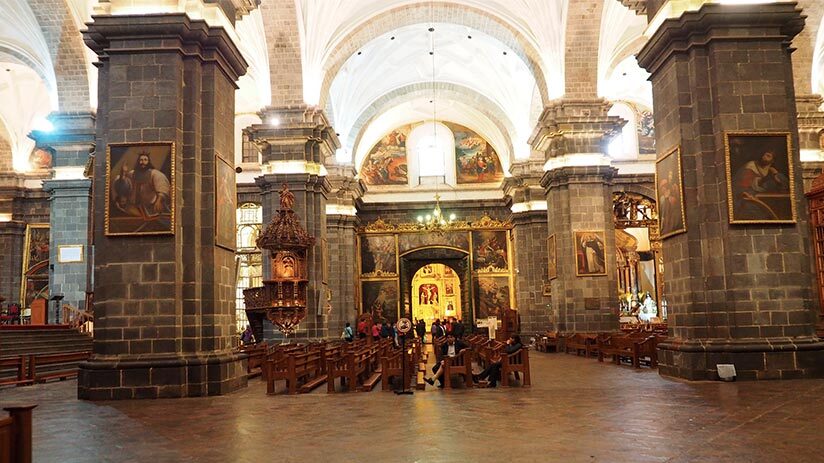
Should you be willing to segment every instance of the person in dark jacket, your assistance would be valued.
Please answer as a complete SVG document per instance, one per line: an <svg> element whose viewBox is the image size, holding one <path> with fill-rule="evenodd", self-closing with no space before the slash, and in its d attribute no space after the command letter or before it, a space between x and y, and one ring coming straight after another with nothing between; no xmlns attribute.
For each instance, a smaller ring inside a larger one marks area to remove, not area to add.
<svg viewBox="0 0 824 463"><path fill-rule="evenodd" d="M443 382L442 377L444 369L445 359L447 357L455 357L464 349L469 347L466 343L461 340L457 340L452 336L448 336L446 342L442 345L441 352L441 361L435 365L433 367L434 376L430 378L425 378L425 380L428 384L433 385L435 380L439 380L439 387L443 387Z"/></svg>
<svg viewBox="0 0 824 463"><path fill-rule="evenodd" d="M421 320L418 320L416 326L415 325L415 330L418 336L422 341L423 342L425 342L426 326L425 322L423 319L419 319Z"/></svg>
<svg viewBox="0 0 824 463"><path fill-rule="evenodd" d="M500 356L496 359L493 359L492 363L478 375L473 375L473 381L476 383L481 380L489 379L489 386L493 388L497 386L497 382L501 379L502 358ZM519 335L513 335L507 340L507 344L503 352L503 355L510 355L519 351L523 346Z"/></svg>
<svg viewBox="0 0 824 463"><path fill-rule="evenodd" d="M457 339L461 339L463 337L465 328L463 324L462 324L460 320L455 320L457 321L453 321L453 334Z"/></svg>

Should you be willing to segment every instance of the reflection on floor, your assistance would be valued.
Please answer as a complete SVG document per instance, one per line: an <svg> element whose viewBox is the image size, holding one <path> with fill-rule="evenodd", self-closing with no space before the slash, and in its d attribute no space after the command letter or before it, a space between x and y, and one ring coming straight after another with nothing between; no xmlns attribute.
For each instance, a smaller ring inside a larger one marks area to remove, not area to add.
<svg viewBox="0 0 824 463"><path fill-rule="evenodd" d="M34 429L36 462L310 462L335 460L380 462L413 461L713 462L823 461L824 441L820 437L820 417L824 415L824 380L729 383L686 383L661 378L654 370L621 367L569 355L531 353L533 388L462 389L443 392L434 387L407 397L384 392L327 394L324 387L309 395L266 397L264 383L254 379L248 388L230 396L212 398L94 403L75 400L76 382L70 381L23 388L0 388L0 406L36 402Z"/></svg>

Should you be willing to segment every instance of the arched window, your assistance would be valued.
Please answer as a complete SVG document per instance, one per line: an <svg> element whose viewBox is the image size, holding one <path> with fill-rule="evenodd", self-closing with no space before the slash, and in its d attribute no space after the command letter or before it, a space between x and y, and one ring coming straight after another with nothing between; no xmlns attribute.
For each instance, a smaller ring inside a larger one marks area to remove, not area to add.
<svg viewBox="0 0 824 463"><path fill-rule="evenodd" d="M262 206L252 203L244 203L237 210L237 249L236 253L237 265L236 298L236 324L238 332L244 330L248 322L245 311L243 290L252 287L262 286L262 254L256 246L256 241L262 229Z"/></svg>
<svg viewBox="0 0 824 463"><path fill-rule="evenodd" d="M637 117L635 111L628 104L621 102L615 102L608 113L609 116L617 116L627 121L621 130L620 134L613 138L608 147L608 152L609 156L615 159L622 160L636 159L638 156L638 150Z"/></svg>
<svg viewBox="0 0 824 463"><path fill-rule="evenodd" d="M411 131L407 141L407 149L416 160L419 168L419 177L443 177L447 175L447 159L451 162L454 156L455 140L453 133L448 127L441 123L430 122L416 127Z"/></svg>

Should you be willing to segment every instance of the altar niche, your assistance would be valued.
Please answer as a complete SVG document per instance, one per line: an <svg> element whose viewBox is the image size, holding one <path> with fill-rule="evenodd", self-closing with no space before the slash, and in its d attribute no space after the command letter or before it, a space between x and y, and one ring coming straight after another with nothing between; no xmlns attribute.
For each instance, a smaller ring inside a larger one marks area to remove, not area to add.
<svg viewBox="0 0 824 463"><path fill-rule="evenodd" d="M402 298L404 308L411 308L411 318L425 320L428 332L435 319L444 320L451 317L471 324L473 317L470 299L468 254L455 250L440 248L425 248L411 252L401 257L401 270L403 291Z"/></svg>

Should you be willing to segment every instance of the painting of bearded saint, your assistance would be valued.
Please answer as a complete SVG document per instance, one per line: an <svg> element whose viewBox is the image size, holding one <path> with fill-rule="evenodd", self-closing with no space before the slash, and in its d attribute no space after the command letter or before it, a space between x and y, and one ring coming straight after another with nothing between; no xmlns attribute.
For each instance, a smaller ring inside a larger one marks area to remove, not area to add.
<svg viewBox="0 0 824 463"><path fill-rule="evenodd" d="M158 142L160 143L110 144L107 149L106 180L105 228L107 235L165 234L173 234L174 212L174 143Z"/></svg>
<svg viewBox="0 0 824 463"><path fill-rule="evenodd" d="M726 133L726 152L727 178L730 223L794 223L796 218L794 195L793 168L791 157L790 133L771 134L757 133Z"/></svg>

